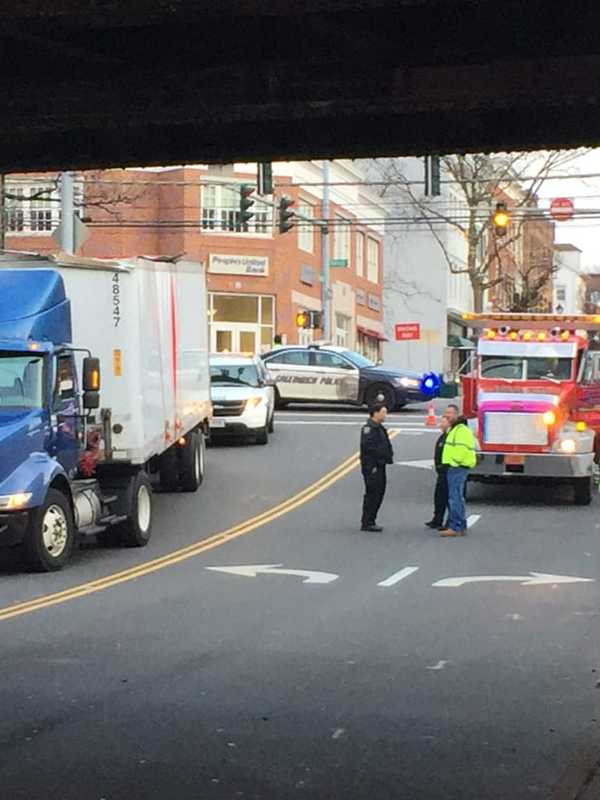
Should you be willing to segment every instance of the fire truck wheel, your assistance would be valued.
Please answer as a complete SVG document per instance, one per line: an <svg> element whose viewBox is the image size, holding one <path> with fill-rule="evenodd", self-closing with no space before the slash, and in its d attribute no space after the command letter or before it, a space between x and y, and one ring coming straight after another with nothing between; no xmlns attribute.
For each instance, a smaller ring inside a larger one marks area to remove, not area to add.
<svg viewBox="0 0 600 800"><path fill-rule="evenodd" d="M588 477L584 478L576 478L574 481L574 499L576 505L588 505L591 503L592 489L592 482L591 478Z"/></svg>

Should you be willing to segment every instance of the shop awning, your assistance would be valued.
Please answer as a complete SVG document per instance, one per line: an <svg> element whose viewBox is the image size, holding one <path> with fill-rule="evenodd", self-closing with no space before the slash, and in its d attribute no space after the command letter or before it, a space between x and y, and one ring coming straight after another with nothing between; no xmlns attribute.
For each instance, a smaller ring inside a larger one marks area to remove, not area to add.
<svg viewBox="0 0 600 800"><path fill-rule="evenodd" d="M357 332L367 337L376 339L379 341L388 341L386 337L381 333L377 331L361 326L357 326Z"/></svg>

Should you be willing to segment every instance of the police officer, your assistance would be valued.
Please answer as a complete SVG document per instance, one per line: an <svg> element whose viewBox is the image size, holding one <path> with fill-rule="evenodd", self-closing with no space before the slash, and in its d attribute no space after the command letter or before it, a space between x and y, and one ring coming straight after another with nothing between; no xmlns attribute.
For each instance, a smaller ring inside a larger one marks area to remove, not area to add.
<svg viewBox="0 0 600 800"><path fill-rule="evenodd" d="M386 464L393 464L393 450L387 432L383 424L387 414L387 407L382 404L376 404L369 409L369 419L362 429L360 447L360 455L361 469L365 484L365 494L363 504L361 531L379 532L384 529L376 523L376 517L384 497L386 486Z"/></svg>

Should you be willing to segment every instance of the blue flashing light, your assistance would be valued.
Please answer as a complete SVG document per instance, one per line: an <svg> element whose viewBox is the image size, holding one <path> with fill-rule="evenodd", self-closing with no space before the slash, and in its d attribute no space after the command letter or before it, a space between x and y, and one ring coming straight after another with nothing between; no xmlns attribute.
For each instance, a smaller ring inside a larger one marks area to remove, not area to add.
<svg viewBox="0 0 600 800"><path fill-rule="evenodd" d="M422 393L430 397L432 397L438 393L441 385L440 377L436 374L432 372L423 375L421 382L421 389Z"/></svg>

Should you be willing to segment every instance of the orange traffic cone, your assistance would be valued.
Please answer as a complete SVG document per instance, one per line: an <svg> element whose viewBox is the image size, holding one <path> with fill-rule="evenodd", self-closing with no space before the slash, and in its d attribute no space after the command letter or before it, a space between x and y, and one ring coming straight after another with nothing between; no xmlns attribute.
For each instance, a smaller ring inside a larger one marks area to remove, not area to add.
<svg viewBox="0 0 600 800"><path fill-rule="evenodd" d="M425 426L432 427L437 426L437 421L433 404L429 403L428 412L425 421Z"/></svg>

